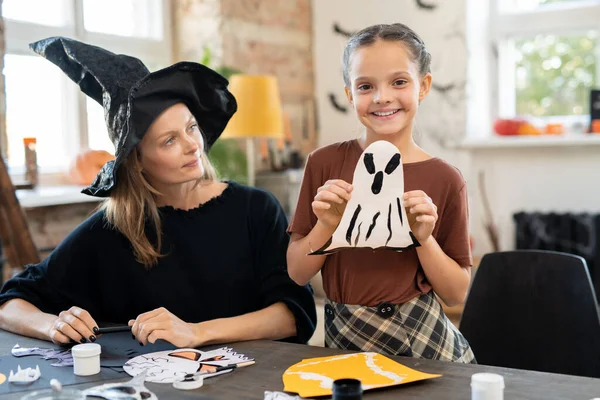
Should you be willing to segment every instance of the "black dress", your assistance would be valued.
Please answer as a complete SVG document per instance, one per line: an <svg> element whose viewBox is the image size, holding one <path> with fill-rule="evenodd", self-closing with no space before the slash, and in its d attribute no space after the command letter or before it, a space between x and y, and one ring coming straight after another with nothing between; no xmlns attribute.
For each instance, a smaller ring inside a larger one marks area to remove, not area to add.
<svg viewBox="0 0 600 400"><path fill-rule="evenodd" d="M316 321L315 303L310 286L299 286L292 281L287 273L286 252L289 238L286 232L287 220L281 206L270 193L230 182L223 193L198 207L187 211L166 207L160 207L163 234L162 255L157 264L149 269L135 260L129 241L106 221L104 211L98 211L83 222L41 263L32 265L4 285L0 293L0 305L13 298L23 298L45 312L55 314L74 306L86 309L96 321L124 323L140 314L163 306L184 321L195 323L219 318L236 316L262 309L277 302L285 302L296 318L297 336L289 340L306 343L314 332Z"/></svg>

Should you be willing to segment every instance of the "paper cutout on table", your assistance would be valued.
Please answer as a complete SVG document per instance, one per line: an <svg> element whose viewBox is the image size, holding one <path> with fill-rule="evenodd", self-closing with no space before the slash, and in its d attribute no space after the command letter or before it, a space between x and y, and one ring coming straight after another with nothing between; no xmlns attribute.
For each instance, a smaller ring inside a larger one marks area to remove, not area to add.
<svg viewBox="0 0 600 400"><path fill-rule="evenodd" d="M84 390L83 393L87 397L100 398L108 400L118 400L122 399L133 400L158 400L158 397L154 393L147 389L144 383L147 374L142 373L134 377L129 382L124 382L105 384L97 386Z"/></svg>
<svg viewBox="0 0 600 400"><path fill-rule="evenodd" d="M102 351L100 357L100 367L114 369L122 372L122 366L130 359L141 354L175 348L167 342L153 344L149 344L140 348L136 341L131 340L131 333L125 333L122 335L118 333L108 335L104 335L97 340L97 343L102 345ZM26 348L16 344L11 351L11 354L16 357L39 356L45 360L58 360L50 365L56 367L73 367L73 360L70 348L44 348L36 347ZM132 344L138 345L134 348Z"/></svg>
<svg viewBox="0 0 600 400"><path fill-rule="evenodd" d="M439 377L440 375L427 374L407 367L379 354L370 352L306 359L288 368L283 375L284 391L297 393L303 398L307 397L332 395L332 384L334 380L346 378L360 379L364 391L372 389L397 385Z"/></svg>
<svg viewBox="0 0 600 400"><path fill-rule="evenodd" d="M19 364L16 373L11 370L8 379L8 381L12 383L23 384L28 384L37 380L41 375L40 369L37 365L35 369L30 367L22 369Z"/></svg>
<svg viewBox="0 0 600 400"><path fill-rule="evenodd" d="M1 385L6 382L7 378L5 374L0 373L0 385Z"/></svg>
<svg viewBox="0 0 600 400"><path fill-rule="evenodd" d="M381 140L373 143L364 150L355 169L352 183L354 188L351 194L351 198L344 211L340 223L330 239L319 249L310 254L329 254L343 249L362 248L369 248L376 249L383 248L400 251L421 245L411 232L403 200L404 188L403 169L401 155L396 146L386 141Z"/></svg>
<svg viewBox="0 0 600 400"><path fill-rule="evenodd" d="M58 367L64 367L73 366L73 359L70 348L68 349L55 349L35 347L31 348L27 348L21 347L18 343L11 349L11 354L16 357L35 356L33 355L40 356L46 360L57 359L58 361L50 365Z"/></svg>
<svg viewBox="0 0 600 400"><path fill-rule="evenodd" d="M300 396L287 394L287 393L276 391L265 391L264 394L264 399L262 400L303 400Z"/></svg>
<svg viewBox="0 0 600 400"><path fill-rule="evenodd" d="M138 356L126 362L123 368L129 375L135 376L147 369L146 382L172 383L177 380L183 380L187 374L191 374L203 370L210 369L211 366L225 366L254 360L242 354L238 354L230 348L225 347L209 351L202 351L195 349L180 349L151 353ZM203 376L206 378L233 371L229 369L213 373L209 373Z"/></svg>

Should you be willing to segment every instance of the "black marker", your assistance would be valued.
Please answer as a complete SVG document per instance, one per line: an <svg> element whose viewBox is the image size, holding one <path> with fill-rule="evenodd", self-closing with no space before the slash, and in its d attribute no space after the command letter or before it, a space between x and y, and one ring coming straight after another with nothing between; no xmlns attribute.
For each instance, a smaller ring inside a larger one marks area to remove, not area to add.
<svg viewBox="0 0 600 400"><path fill-rule="evenodd" d="M113 326L115 327L110 327L98 328L97 332L94 333L98 334L104 334L109 333L124 332L131 331L132 326Z"/></svg>

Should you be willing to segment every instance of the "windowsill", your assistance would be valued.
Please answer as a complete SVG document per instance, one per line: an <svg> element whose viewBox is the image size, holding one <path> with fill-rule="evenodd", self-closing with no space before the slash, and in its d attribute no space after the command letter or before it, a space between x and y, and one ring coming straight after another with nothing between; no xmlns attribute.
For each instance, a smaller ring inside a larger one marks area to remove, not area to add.
<svg viewBox="0 0 600 400"><path fill-rule="evenodd" d="M17 190L16 195L22 208L33 208L51 206L92 202L98 202L103 199L87 195L80 193L84 186L68 185L60 186L40 186L30 190Z"/></svg>
<svg viewBox="0 0 600 400"><path fill-rule="evenodd" d="M473 138L467 138L458 144L457 148L469 150L511 148L509 149L522 148L564 147L577 147L600 146L600 134L581 134L577 135L544 135L536 136L532 135L514 136L494 136L486 138L477 139Z"/></svg>

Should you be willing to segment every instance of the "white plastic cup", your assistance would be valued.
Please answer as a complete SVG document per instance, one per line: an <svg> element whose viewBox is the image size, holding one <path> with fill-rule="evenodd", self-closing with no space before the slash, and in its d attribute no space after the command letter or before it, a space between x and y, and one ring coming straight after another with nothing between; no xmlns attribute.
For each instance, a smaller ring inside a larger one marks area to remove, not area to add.
<svg viewBox="0 0 600 400"><path fill-rule="evenodd" d="M491 373L477 373L472 375L471 381L472 395L472 400L503 400L504 390L505 385L503 376Z"/></svg>
<svg viewBox="0 0 600 400"><path fill-rule="evenodd" d="M101 345L94 343L88 343L84 344L80 344L73 347L71 351L72 353L74 365L74 374L80 376L85 376L94 375L100 373L100 363Z"/></svg>

